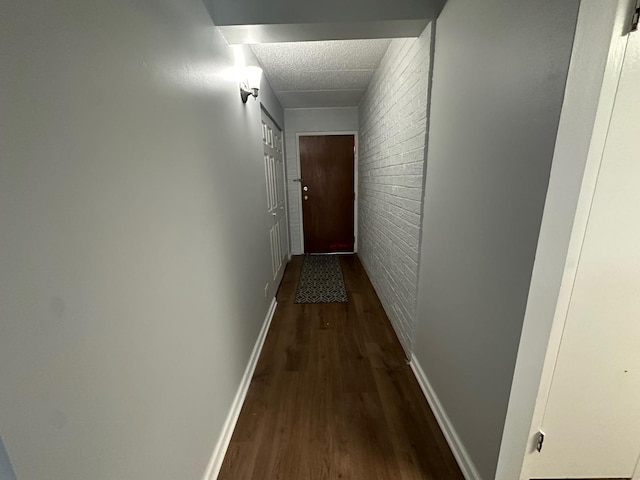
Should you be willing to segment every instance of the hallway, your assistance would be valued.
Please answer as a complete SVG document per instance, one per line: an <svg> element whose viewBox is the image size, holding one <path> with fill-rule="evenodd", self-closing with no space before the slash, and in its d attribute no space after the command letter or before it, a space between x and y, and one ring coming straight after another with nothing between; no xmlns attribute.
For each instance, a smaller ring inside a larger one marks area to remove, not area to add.
<svg viewBox="0 0 640 480"><path fill-rule="evenodd" d="M636 176L600 167L624 165L636 172L638 119L637 78L622 73L628 58L640 65L640 32L631 33L637 0L540 0L443 0L349 1L180 0L93 2L54 0L50 2L2 2L0 20L0 200L0 478L12 480L210 480L223 479L420 479L527 480L531 478L640 478L633 440L618 444L620 424L629 430L640 399L640 361L633 331L610 327L618 318L637 328L637 283L640 266L636 237L613 229L640 225L623 193L638 194ZM310 183L300 155L300 139L320 136L353 136L353 177L348 194L349 235L328 244L358 256L342 257L350 303L330 305L294 305L292 299L306 246L304 204L333 201ZM567 347L570 331L585 339L582 311L604 323L603 332L620 334L626 349L595 334L594 347ZM624 471L577 473L559 445L570 447L581 458L619 467L618 452L625 454ZM611 223L596 238L616 243L590 242L597 195L614 202L597 217ZM621 385L611 389L632 413L586 391L608 392L585 368ZM582 398L607 406L617 421L595 421ZM631 120L611 121L618 104ZM578 294L599 308L575 307ZM554 428L552 419L570 420L577 426ZM583 270L587 252L593 253L593 269ZM572 377L583 378L590 390L578 389ZM563 370L559 358L581 359ZM615 195L600 194L603 177ZM630 302L614 300L628 291ZM533 448L544 437L544 451Z"/></svg>
<svg viewBox="0 0 640 480"><path fill-rule="evenodd" d="M343 256L341 261L349 302L329 304L294 304L293 300L303 257L296 255L288 265L277 297L278 306L218 479L366 479L422 479L455 480L463 477L411 370L405 361L405 356L365 272L357 256Z"/></svg>

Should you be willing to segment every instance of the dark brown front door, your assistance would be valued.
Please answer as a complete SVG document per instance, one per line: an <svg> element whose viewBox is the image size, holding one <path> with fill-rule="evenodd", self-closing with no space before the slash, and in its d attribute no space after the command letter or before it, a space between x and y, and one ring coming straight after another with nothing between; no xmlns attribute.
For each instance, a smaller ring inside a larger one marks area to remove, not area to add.
<svg viewBox="0 0 640 480"><path fill-rule="evenodd" d="M305 253L352 252L354 248L354 135L327 135L325 136L300 136L299 141L301 172L304 242Z"/></svg>

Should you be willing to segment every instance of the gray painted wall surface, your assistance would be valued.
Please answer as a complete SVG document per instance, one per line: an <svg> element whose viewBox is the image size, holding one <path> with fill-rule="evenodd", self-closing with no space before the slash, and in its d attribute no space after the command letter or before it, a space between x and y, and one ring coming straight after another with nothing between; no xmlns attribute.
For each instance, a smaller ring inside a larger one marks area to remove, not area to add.
<svg viewBox="0 0 640 480"><path fill-rule="evenodd" d="M398 0L391 2L384 0L351 0L347 2L339 0L326 0L322 2L302 2L298 0L279 0L275 1L255 0L204 0L208 5L215 22L219 25L246 25L300 23L329 23L362 22L391 20L426 19L434 18L447 0Z"/></svg>
<svg viewBox="0 0 640 480"><path fill-rule="evenodd" d="M473 462L485 480L494 477L530 280L562 101L579 2L488 0L449 0L437 23L429 143L426 179L415 354Z"/></svg>
<svg viewBox="0 0 640 480"><path fill-rule="evenodd" d="M293 180L300 178L297 145L297 133L347 132L358 132L358 108L352 108L322 108L300 109L285 109L285 145L289 222L291 252L295 255L303 254L302 227L301 220L302 214L300 208L301 184Z"/></svg>
<svg viewBox="0 0 640 480"><path fill-rule="evenodd" d="M417 39L397 39L392 41L360 104L359 201L359 256L406 352L410 356L416 308L416 295L418 280L418 259L424 178L424 162L427 119L427 102L431 60L432 28L431 23Z"/></svg>
<svg viewBox="0 0 640 480"><path fill-rule="evenodd" d="M275 94L270 86L268 78L264 74L261 81L261 86L258 99L264 108L269 114L279 128L282 130L284 129L284 110L280 104Z"/></svg>
<svg viewBox="0 0 640 480"><path fill-rule="evenodd" d="M0 437L0 480L16 480L15 472L14 471L10 460L6 451L2 437Z"/></svg>
<svg viewBox="0 0 640 480"><path fill-rule="evenodd" d="M200 0L89 3L73 0L46 2L3 2L0 18L0 106L0 386L0 430L19 479L31 480L112 479L160 480L201 479L238 387L269 305L262 288L271 275L259 102L241 103L237 83L225 80L222 72L233 64L233 55L213 26Z"/></svg>

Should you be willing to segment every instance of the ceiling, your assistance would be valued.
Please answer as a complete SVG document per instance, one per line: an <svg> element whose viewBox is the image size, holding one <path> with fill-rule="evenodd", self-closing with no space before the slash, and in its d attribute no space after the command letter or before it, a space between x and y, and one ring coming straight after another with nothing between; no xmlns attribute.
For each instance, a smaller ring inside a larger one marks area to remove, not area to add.
<svg viewBox="0 0 640 480"><path fill-rule="evenodd" d="M248 44L262 66L266 76L284 108L351 107L358 105L392 38L418 37L429 22L437 17L447 0L325 0L321 2L308 0L202 0L218 30L230 45Z"/></svg>
<svg viewBox="0 0 640 480"><path fill-rule="evenodd" d="M321 2L310 0L202 0L210 10L215 24L219 26L234 25L286 24L303 23L363 22L397 20L420 19L435 19L444 5L446 0L358 0L325 0Z"/></svg>
<svg viewBox="0 0 640 480"><path fill-rule="evenodd" d="M283 108L346 107L357 106L391 41L387 39L369 39L365 40L343 40L255 44L250 46L262 67Z"/></svg>

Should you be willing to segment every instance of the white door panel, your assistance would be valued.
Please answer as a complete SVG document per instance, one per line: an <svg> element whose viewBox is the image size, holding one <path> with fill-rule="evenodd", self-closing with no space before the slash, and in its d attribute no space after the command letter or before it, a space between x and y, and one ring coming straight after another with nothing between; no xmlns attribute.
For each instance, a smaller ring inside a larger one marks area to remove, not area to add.
<svg viewBox="0 0 640 480"><path fill-rule="evenodd" d="M266 114L262 111L262 123L265 176L267 196L266 201L269 218L270 240L273 279L276 286L280 283L288 254L285 202L284 165L282 143L282 134L276 126Z"/></svg>
<svg viewBox="0 0 640 480"><path fill-rule="evenodd" d="M640 32L630 34L613 112L574 285L564 331L542 424L545 435L542 451L535 457L531 478L632 478L640 453Z"/></svg>

